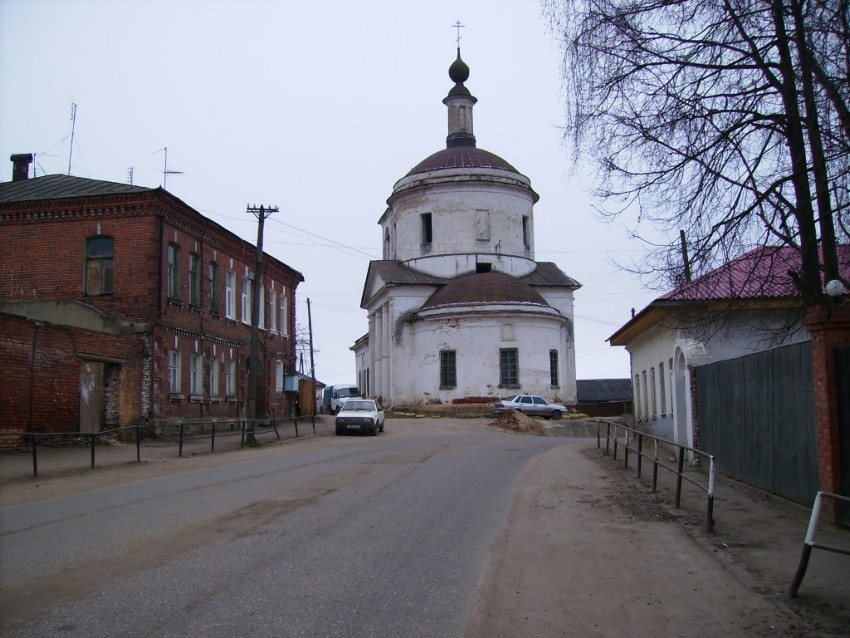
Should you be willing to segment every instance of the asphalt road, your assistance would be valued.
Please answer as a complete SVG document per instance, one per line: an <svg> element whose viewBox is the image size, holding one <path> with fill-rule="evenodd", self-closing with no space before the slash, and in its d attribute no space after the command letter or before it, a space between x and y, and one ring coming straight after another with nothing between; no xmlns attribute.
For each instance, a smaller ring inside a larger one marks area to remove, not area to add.
<svg viewBox="0 0 850 638"><path fill-rule="evenodd" d="M505 525L520 473L530 460L557 446L576 444L576 439L512 436L483 430L422 435L394 431L390 420L385 434L375 437L326 437L286 448L280 454L6 508L0 512L0 583L3 636L209 636L461 636L471 619L493 541Z"/></svg>

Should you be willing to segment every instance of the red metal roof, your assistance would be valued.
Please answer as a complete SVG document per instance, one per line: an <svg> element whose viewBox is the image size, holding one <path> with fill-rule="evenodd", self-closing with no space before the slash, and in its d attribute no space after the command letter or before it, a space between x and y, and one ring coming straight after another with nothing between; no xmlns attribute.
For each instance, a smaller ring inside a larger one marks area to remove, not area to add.
<svg viewBox="0 0 850 638"><path fill-rule="evenodd" d="M409 171L408 175L443 169L470 168L478 168L499 169L519 173L516 169L502 158L490 152L476 147L464 146L457 146L444 149L433 154L422 161Z"/></svg>

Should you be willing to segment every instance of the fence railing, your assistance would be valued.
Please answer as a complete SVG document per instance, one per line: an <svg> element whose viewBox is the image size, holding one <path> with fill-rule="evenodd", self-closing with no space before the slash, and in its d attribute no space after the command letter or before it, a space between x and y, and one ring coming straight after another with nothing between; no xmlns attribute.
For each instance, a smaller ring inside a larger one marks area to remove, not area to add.
<svg viewBox="0 0 850 638"><path fill-rule="evenodd" d="M820 549L841 554L850 555L850 548L837 546L819 542L815 539L823 498L830 499L838 502L850 505L850 497L827 492L817 491L811 514L800 560L795 576L789 591L789 598L796 598L800 586L807 569L812 549Z"/></svg>
<svg viewBox="0 0 850 638"><path fill-rule="evenodd" d="M278 440L282 440L278 428L290 423L294 426L295 438L300 438L299 423L312 425L313 436L317 433L315 416L288 417L284 419L257 419L252 422L245 419L187 422L173 425L177 436L178 456L182 457L184 444L196 440L210 439L210 452L215 452L216 438L240 435L240 448L245 446L250 424L254 425L253 432L255 436L273 432ZM93 433L73 432L0 432L0 437L14 437L18 440L26 441L32 460L33 476L38 476L39 468L39 448L44 446L44 441L59 442L64 440L83 441L90 449L90 469L96 469L96 452L99 440L105 438L113 438L121 432L133 431L135 440L136 462L141 462L141 443L144 429L150 428L151 424L144 424L98 431ZM163 424L154 424L157 428L162 428Z"/></svg>
<svg viewBox="0 0 850 638"><path fill-rule="evenodd" d="M245 446L248 441L249 434L256 436L266 433L273 432L278 440L282 440L277 427L292 422L296 438L300 437L298 426L299 421L310 420L314 436L316 432L315 417L309 415L298 417L294 416L283 419L242 419L184 422L177 423L178 433L178 456L182 456L184 442L206 439L210 439L210 452L215 453L216 438L240 435L240 448Z"/></svg>
<svg viewBox="0 0 850 638"><path fill-rule="evenodd" d="M629 454L633 451L637 456L637 477L641 478L644 458L652 462L652 492L657 491L658 475L659 467L676 474L675 508L680 508L683 482L688 482L707 494L706 516L706 530L711 533L714 528L713 510L714 506L716 468L714 456L694 448L683 446L637 430L616 422L597 420L597 446L601 449L602 445L601 440L605 438L605 455L610 454L613 445L613 459L618 461L618 449L622 448L625 469L629 467ZM685 474L684 465L686 453L707 461L709 466L707 481L697 480ZM668 466L659 459L659 447L673 448L676 452L677 467ZM645 451L644 441L650 442L651 454Z"/></svg>
<svg viewBox="0 0 850 638"><path fill-rule="evenodd" d="M31 453L33 472L33 476L38 476L38 456L39 442L46 440L55 441L65 439L72 439L78 441L86 441L90 449L90 466L93 470L96 466L96 452L98 440L105 437L111 437L121 432L130 431L135 431L136 463L141 461L141 451L142 425L135 425L122 428L116 428L108 430L102 430L94 433L72 432L2 432L0 436L12 436L26 440Z"/></svg>

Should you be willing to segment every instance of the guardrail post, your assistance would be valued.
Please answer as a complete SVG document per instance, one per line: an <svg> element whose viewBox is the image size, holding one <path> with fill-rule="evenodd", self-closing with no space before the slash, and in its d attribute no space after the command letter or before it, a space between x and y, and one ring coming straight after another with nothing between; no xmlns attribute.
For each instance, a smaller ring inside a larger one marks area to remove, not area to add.
<svg viewBox="0 0 850 638"><path fill-rule="evenodd" d="M652 490L653 492L657 491L658 463L658 440L654 438L654 450L653 467Z"/></svg>
<svg viewBox="0 0 850 638"><path fill-rule="evenodd" d="M642 433L638 435L638 448L637 452L638 456L637 461L637 477L641 479L642 467L642 458L643 454L642 450L643 446L643 435Z"/></svg>
<svg viewBox="0 0 850 638"><path fill-rule="evenodd" d="M294 430L295 428L296 438L300 437L299 436L298 427L297 417L293 416Z"/></svg>
<svg viewBox="0 0 850 638"><path fill-rule="evenodd" d="M709 472L707 508L707 516L706 529L708 533L713 532L714 528L713 512L716 471L714 455L709 455Z"/></svg>
<svg viewBox="0 0 850 638"><path fill-rule="evenodd" d="M629 447L629 434L628 430L624 430L624 437L623 441L624 451L624 468L628 470L629 452L630 448Z"/></svg>
<svg viewBox="0 0 850 638"><path fill-rule="evenodd" d="M618 443L618 429L617 425L614 425L613 448L613 458L616 462L617 459Z"/></svg>
<svg viewBox="0 0 850 638"><path fill-rule="evenodd" d="M140 455L141 433L141 425L137 424L135 427L136 433L136 450L137 462L140 462Z"/></svg>
<svg viewBox="0 0 850 638"><path fill-rule="evenodd" d="M311 415L311 416L313 431L314 435L316 435L316 426L315 413Z"/></svg>
<svg viewBox="0 0 850 638"><path fill-rule="evenodd" d="M95 461L95 449L96 433L91 433L90 436L91 460L91 469L95 469L96 466Z"/></svg>
<svg viewBox="0 0 850 638"><path fill-rule="evenodd" d="M184 436L184 425L182 420L179 425L179 434L178 457L182 457L183 442Z"/></svg>
<svg viewBox="0 0 850 638"><path fill-rule="evenodd" d="M211 452L214 453L215 451L215 445L216 425L216 421L212 421L211 438Z"/></svg>
<svg viewBox="0 0 850 638"><path fill-rule="evenodd" d="M606 432L606 449L605 453L607 456L610 452L610 448L611 436L610 438L611 423L609 422L605 422L607 423Z"/></svg>
<svg viewBox="0 0 850 638"><path fill-rule="evenodd" d="M240 420L239 422L241 435L240 444L240 448L243 448L245 443L246 428L246 424L245 420Z"/></svg>
<svg viewBox="0 0 850 638"><path fill-rule="evenodd" d="M681 491L682 485L682 476L683 472L685 451L684 446L679 448L677 476L676 489L675 508L680 508Z"/></svg>
<svg viewBox="0 0 850 638"><path fill-rule="evenodd" d="M281 438L277 428L276 422L276 418L271 419L272 427L278 440L281 440Z"/></svg>
<svg viewBox="0 0 850 638"><path fill-rule="evenodd" d="M35 433L29 433L32 441L32 449L33 471L33 477L38 475L37 449L37 437Z"/></svg>

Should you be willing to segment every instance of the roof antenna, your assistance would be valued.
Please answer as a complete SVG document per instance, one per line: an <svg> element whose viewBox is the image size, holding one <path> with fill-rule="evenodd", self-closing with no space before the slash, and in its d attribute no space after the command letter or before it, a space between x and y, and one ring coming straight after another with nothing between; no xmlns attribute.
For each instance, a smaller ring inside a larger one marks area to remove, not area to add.
<svg viewBox="0 0 850 638"><path fill-rule="evenodd" d="M77 107L76 103L71 103L71 115L72 127L70 139L69 159L68 168L68 173L69 177L71 173L71 163L73 151L73 147L75 130L75 124Z"/></svg>
<svg viewBox="0 0 850 638"><path fill-rule="evenodd" d="M461 28L465 28L465 25L461 24L459 20L454 24L450 26L457 29L457 46L459 50L459 46L460 40L461 39L460 30Z"/></svg>
<svg viewBox="0 0 850 638"><path fill-rule="evenodd" d="M154 152L157 153L163 150L164 154L164 158L163 179L162 186L163 190L166 190L167 176L171 174L183 174L183 171L170 170L168 169L167 158L167 147Z"/></svg>

